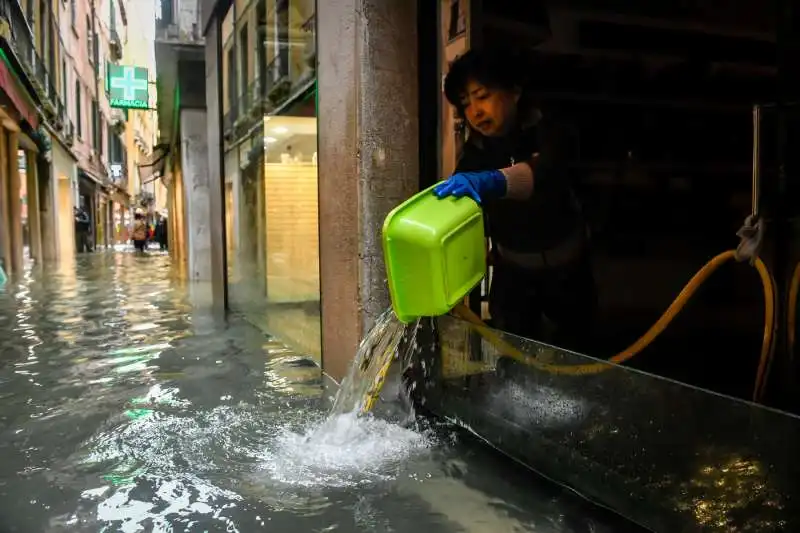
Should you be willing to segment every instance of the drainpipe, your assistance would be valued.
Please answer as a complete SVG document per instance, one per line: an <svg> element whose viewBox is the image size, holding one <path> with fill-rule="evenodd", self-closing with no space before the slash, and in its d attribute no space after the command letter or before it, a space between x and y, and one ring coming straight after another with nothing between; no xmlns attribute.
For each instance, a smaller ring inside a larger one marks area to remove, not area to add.
<svg viewBox="0 0 800 533"><path fill-rule="evenodd" d="M91 23L92 21L91 35L87 37L92 40L93 45L92 50L92 54L96 57L92 58L88 58L92 61L94 75L98 113L100 113L101 106L100 91L101 88L99 78L99 66L98 64L100 59L99 51L97 48L99 44L99 39L96 39L97 33L96 5L95 0L91 0ZM93 124L99 123L97 115L93 119ZM99 147L97 147L99 152Z"/></svg>
<svg viewBox="0 0 800 533"><path fill-rule="evenodd" d="M98 155L98 168L104 168L99 163L103 153L102 147L103 141L103 132L100 128L102 123L100 119L102 115L102 96L103 84L99 78L100 66L99 64L102 59L100 52L100 43L96 10L96 0L91 0L91 10L92 32L91 38L93 43L92 49L95 61L93 61L94 75L96 91L97 111L97 116L93 119L98 131L95 132L99 146L95 147ZM112 240L109 234L111 227L109 220L112 216L113 210L111 203L113 199L109 196L106 206L107 211L103 221L102 219L104 244L107 247ZM99 203L96 209L99 215Z"/></svg>
<svg viewBox="0 0 800 533"><path fill-rule="evenodd" d="M93 75L95 83L97 107L99 114L100 104L100 99L98 75L98 68L99 54L95 51L98 43L95 37L97 33L96 28L97 24L96 19L96 11L95 0L91 0L90 4L91 16L91 30L90 35L86 37L92 44L90 55L93 56L88 58L93 67ZM97 228L100 215L100 211L99 190L94 194L94 213L93 222L95 227L94 236L95 245L99 244L97 241ZM97 129L99 121L97 116L92 116L93 140L97 139ZM95 150L99 157L100 150L96 145ZM98 56L97 62L93 59ZM100 169L100 164L95 166ZM104 240L105 238L105 227L104 229Z"/></svg>

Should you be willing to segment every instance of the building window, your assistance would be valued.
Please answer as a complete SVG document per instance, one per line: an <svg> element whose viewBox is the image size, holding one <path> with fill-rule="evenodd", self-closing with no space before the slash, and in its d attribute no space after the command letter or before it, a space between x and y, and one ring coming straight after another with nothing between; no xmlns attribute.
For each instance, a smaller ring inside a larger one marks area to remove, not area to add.
<svg viewBox="0 0 800 533"><path fill-rule="evenodd" d="M240 60L239 70L241 83L240 85L242 94L239 97L240 104L242 107L242 113L247 112L248 106L247 98L248 94L250 78L249 74L248 33L247 25L244 25L240 32L239 42Z"/></svg>
<svg viewBox="0 0 800 533"><path fill-rule="evenodd" d="M157 19L161 27L165 27L174 23L174 8L172 0L160 0L160 11L157 11Z"/></svg>
<svg viewBox="0 0 800 533"><path fill-rule="evenodd" d="M236 104L238 96L237 91L237 72L235 60L235 47L231 47L228 51L227 56L228 100L228 107L229 111L228 115L229 119L226 123L226 127L236 121L238 117L238 110Z"/></svg>
<svg viewBox="0 0 800 533"><path fill-rule="evenodd" d="M75 18L77 17L76 12L76 0L70 0L70 18L71 24L73 29L76 30L77 19Z"/></svg>
<svg viewBox="0 0 800 533"><path fill-rule="evenodd" d="M86 24L87 32L86 30L87 48L87 55L89 60L93 61L94 57L93 44L93 36L91 20L87 14L86 19Z"/></svg>
<svg viewBox="0 0 800 533"><path fill-rule="evenodd" d="M450 0L450 20L448 34L449 39L452 40L465 33L466 29L466 15L465 2L462 0Z"/></svg>
<svg viewBox="0 0 800 533"><path fill-rule="evenodd" d="M50 29L48 33L48 42L47 55L49 58L50 79L53 86L57 86L57 60L60 50L57 49L58 37L58 27L55 19L51 16Z"/></svg>
<svg viewBox="0 0 800 533"><path fill-rule="evenodd" d="M50 50L47 48L48 42L48 32L46 30L48 25L47 22L47 2L40 0L39 5L39 11L41 22L42 22L41 27L42 31L39 32L40 41L39 46L40 53L46 57ZM32 20L30 25L34 27ZM33 2L30 6L33 7Z"/></svg>
<svg viewBox="0 0 800 533"><path fill-rule="evenodd" d="M274 43L277 54L273 64L273 82L277 82L288 76L289 72L289 48L290 44L289 25L289 4L288 0L278 0L277 8L275 17L274 38Z"/></svg>
<svg viewBox="0 0 800 533"><path fill-rule="evenodd" d="M69 100L68 93L68 72L66 67L66 63L62 58L61 71L61 83L62 97L65 105L65 109L68 109Z"/></svg>
<svg viewBox="0 0 800 533"><path fill-rule="evenodd" d="M122 163L122 157L121 142L119 136L115 134L114 127L110 124L108 128L109 148L109 161L112 163Z"/></svg>
<svg viewBox="0 0 800 533"><path fill-rule="evenodd" d="M99 152L101 156L108 153L107 148L106 142L107 142L105 135L106 131L106 122L98 110L98 126L97 137Z"/></svg>
<svg viewBox="0 0 800 533"><path fill-rule="evenodd" d="M26 3L26 16L28 24L31 28L35 28L35 4L34 0L28 0Z"/></svg>
<svg viewBox="0 0 800 533"><path fill-rule="evenodd" d="M94 99L92 99L91 108L91 121L92 133L91 131L92 146L96 151L100 151L99 132L99 118L97 101Z"/></svg>
<svg viewBox="0 0 800 533"><path fill-rule="evenodd" d="M80 81L76 79L75 86L75 119L77 131L77 135L79 139L82 139L83 133L83 125L81 103L82 98Z"/></svg>

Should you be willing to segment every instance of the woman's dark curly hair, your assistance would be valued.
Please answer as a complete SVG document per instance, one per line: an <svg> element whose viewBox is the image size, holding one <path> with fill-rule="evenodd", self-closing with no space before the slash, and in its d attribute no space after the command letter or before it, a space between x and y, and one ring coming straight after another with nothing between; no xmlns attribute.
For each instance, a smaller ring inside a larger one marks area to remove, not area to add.
<svg viewBox="0 0 800 533"><path fill-rule="evenodd" d="M444 87L444 92L447 99L456 109L460 117L464 119L464 110L462 102L462 96L469 82L474 81L490 88L508 90L521 89L521 96L517 106L520 112L528 111L534 107L533 100L525 93L529 92L532 72L530 55L522 50L504 46L495 46L488 48L477 48L471 49L453 61L445 78Z"/></svg>

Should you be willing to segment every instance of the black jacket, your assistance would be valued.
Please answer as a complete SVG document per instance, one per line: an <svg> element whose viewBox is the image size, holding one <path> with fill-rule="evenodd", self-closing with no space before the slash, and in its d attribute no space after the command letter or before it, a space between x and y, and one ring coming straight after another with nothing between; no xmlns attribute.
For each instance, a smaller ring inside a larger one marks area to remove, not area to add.
<svg viewBox="0 0 800 533"><path fill-rule="evenodd" d="M82 209L77 209L74 213L75 226L76 230L83 231L88 231L91 225L91 221L86 211Z"/></svg>
<svg viewBox="0 0 800 533"><path fill-rule="evenodd" d="M533 195L525 201L505 199L484 202L484 212L487 225L487 234L494 242L517 252L536 252L549 250L559 245L572 235L578 226L583 224L580 207L573 189L567 165L572 152L568 136L556 125L547 121L537 114L535 118L527 121L509 135L501 138L487 138L472 132L465 145L455 172L501 169L531 159L535 153L539 153L534 172Z"/></svg>

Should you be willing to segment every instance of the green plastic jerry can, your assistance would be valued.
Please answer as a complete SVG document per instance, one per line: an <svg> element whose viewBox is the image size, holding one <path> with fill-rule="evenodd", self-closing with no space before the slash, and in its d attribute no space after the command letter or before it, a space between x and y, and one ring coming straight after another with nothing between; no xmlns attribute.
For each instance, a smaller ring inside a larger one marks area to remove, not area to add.
<svg viewBox="0 0 800 533"><path fill-rule="evenodd" d="M480 207L472 199L447 197L442 200L433 195L432 187L419 193L392 210L386 218L383 227L383 247L393 310L401 322L408 323L420 317L445 315L468 294L482 279L486 270L483 215Z"/></svg>

